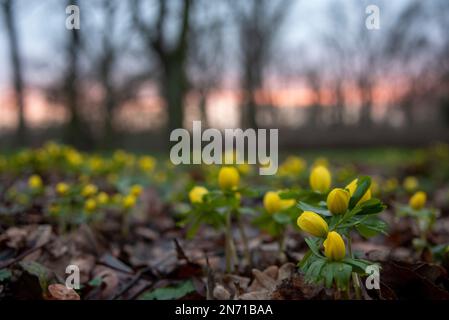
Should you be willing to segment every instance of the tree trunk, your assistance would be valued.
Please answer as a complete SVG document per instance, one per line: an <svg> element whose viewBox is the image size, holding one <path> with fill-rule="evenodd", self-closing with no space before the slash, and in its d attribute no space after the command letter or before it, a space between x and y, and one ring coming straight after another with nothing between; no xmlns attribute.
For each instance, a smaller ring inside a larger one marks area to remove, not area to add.
<svg viewBox="0 0 449 320"><path fill-rule="evenodd" d="M24 87L22 73L22 67L20 58L18 38L15 22L13 1L9 0L5 0L2 4L6 27L10 48L10 52L13 77L13 82L16 104L18 112L18 124L16 134L17 143L22 145L26 142L27 128L24 113L25 109L24 94Z"/></svg>

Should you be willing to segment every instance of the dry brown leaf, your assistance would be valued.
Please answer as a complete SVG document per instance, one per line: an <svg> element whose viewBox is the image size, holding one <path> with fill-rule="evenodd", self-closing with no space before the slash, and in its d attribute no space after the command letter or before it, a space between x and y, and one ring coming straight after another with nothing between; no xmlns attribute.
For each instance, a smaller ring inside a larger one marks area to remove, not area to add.
<svg viewBox="0 0 449 320"><path fill-rule="evenodd" d="M80 300L80 296L76 292L74 289L68 288L64 285L60 284L53 284L48 286L48 295L46 298L49 300Z"/></svg>

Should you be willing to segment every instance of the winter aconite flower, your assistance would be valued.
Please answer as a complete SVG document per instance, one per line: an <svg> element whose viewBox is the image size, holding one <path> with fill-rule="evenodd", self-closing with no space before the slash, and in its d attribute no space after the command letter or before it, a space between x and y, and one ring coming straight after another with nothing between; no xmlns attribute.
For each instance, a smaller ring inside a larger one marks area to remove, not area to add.
<svg viewBox="0 0 449 320"><path fill-rule="evenodd" d="M314 236L319 237L326 237L329 228L327 223L321 216L316 213L309 211L305 211L297 218L297 223L300 229Z"/></svg>
<svg viewBox="0 0 449 320"><path fill-rule="evenodd" d="M68 184L63 182L61 182L57 184L55 189L58 195L63 196L67 194L70 188Z"/></svg>
<svg viewBox="0 0 449 320"><path fill-rule="evenodd" d="M203 198L208 192L208 191L205 187L199 186L194 186L189 193L189 199L191 203L201 203L203 202Z"/></svg>
<svg viewBox="0 0 449 320"><path fill-rule="evenodd" d="M264 196L263 202L265 210L269 213L272 214L291 207L295 204L295 200L293 199L283 199L279 196L279 192L272 191L268 191Z"/></svg>
<svg viewBox="0 0 449 320"><path fill-rule="evenodd" d="M228 167L222 167L219 172L218 178L218 182L221 189L226 190L232 189L237 187L239 183L240 178L238 170L234 167Z"/></svg>
<svg viewBox="0 0 449 320"><path fill-rule="evenodd" d="M281 207L281 200L277 192L271 191L269 191L264 195L263 204L266 211L271 214L280 211Z"/></svg>
<svg viewBox="0 0 449 320"><path fill-rule="evenodd" d="M81 195L85 197L89 197L95 195L98 191L98 187L93 184L88 184L82 189L81 194Z"/></svg>
<svg viewBox="0 0 449 320"><path fill-rule="evenodd" d="M346 212L348 208L350 197L350 196L349 192L343 189L339 188L334 188L329 194L327 198L327 206L329 210L332 214L342 214Z"/></svg>
<svg viewBox="0 0 449 320"><path fill-rule="evenodd" d="M427 200L427 195L425 192L421 191L417 192L410 198L409 203L410 207L414 209L414 210L418 210L422 209L425 205Z"/></svg>
<svg viewBox="0 0 449 320"><path fill-rule="evenodd" d="M132 186L130 190L130 194L134 195L135 197L139 197L141 194L143 190L142 186L136 184Z"/></svg>
<svg viewBox="0 0 449 320"><path fill-rule="evenodd" d="M135 196L131 194L129 194L123 198L122 204L124 209L129 209L133 208L136 204L137 200Z"/></svg>
<svg viewBox="0 0 449 320"><path fill-rule="evenodd" d="M106 205L109 201L109 196L108 194L104 192L100 192L97 196L97 200L100 205Z"/></svg>
<svg viewBox="0 0 449 320"><path fill-rule="evenodd" d="M42 188L43 186L43 182L40 176L38 175L33 175L29 178L28 182L28 186L32 189L34 190L38 190Z"/></svg>
<svg viewBox="0 0 449 320"><path fill-rule="evenodd" d="M90 198L85 201L84 207L85 211L90 213L96 210L97 204L95 200L96 199Z"/></svg>
<svg viewBox="0 0 449 320"><path fill-rule="evenodd" d="M328 191L331 185L331 175L329 171L326 167L320 165L313 168L309 179L310 185L313 191L324 193Z"/></svg>
<svg viewBox="0 0 449 320"><path fill-rule="evenodd" d="M353 196L355 191L356 191L358 182L358 179L354 179L351 183L347 185L345 189L347 189L349 192L351 197ZM366 201L371 199L371 189L369 188L361 198L357 204L360 204Z"/></svg>
<svg viewBox="0 0 449 320"><path fill-rule="evenodd" d="M419 183L417 178L413 176L409 176L404 179L403 186L406 191L411 193L415 191L419 186Z"/></svg>
<svg viewBox="0 0 449 320"><path fill-rule="evenodd" d="M334 261L338 261L342 260L345 256L346 252L345 248L345 244L341 236L337 232L333 231L329 232L326 239L323 244L325 256L330 260Z"/></svg>

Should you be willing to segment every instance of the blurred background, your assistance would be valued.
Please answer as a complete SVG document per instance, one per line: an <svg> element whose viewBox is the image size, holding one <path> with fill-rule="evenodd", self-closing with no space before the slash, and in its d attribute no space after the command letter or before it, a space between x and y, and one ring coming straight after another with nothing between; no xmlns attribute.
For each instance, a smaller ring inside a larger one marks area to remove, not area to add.
<svg viewBox="0 0 449 320"><path fill-rule="evenodd" d="M165 148L169 141L167 132L180 127L190 128L193 120L203 120L203 127L226 128L280 128L279 145L285 149L300 148L400 146L413 147L449 140L449 2L444 0L417 1L411 0L384 1L282 0L77 0L0 0L0 143L3 150L38 145L49 139L71 144L84 149L106 150L114 148L141 150ZM65 25L67 5L78 5L80 9L81 30L68 30ZM376 4L380 10L380 30L370 30L365 25L367 5Z"/></svg>

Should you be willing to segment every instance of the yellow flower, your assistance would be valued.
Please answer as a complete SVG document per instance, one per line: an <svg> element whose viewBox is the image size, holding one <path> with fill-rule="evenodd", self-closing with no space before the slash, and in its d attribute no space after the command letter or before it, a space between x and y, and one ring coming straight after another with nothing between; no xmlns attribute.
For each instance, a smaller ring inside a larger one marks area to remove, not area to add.
<svg viewBox="0 0 449 320"><path fill-rule="evenodd" d="M28 185L31 189L36 190L41 189L43 186L43 182L40 176L38 175L33 175L29 178L28 183Z"/></svg>
<svg viewBox="0 0 449 320"><path fill-rule="evenodd" d="M284 210L291 207L296 203L294 199L281 199L279 195L279 191L275 192L276 191L270 191L265 194L263 201L264 207L267 212L271 214Z"/></svg>
<svg viewBox="0 0 449 320"><path fill-rule="evenodd" d="M316 213L309 211L305 211L297 218L297 223L300 229L311 234L312 235L318 237L325 237L328 232L328 225L326 221L322 217Z"/></svg>
<svg viewBox="0 0 449 320"><path fill-rule="evenodd" d="M354 179L354 180L344 188L348 190L351 197L353 196L355 191L356 191L358 182L358 179ZM371 199L371 186L365 193L362 197L357 204L357 205L362 203L366 201Z"/></svg>
<svg viewBox="0 0 449 320"><path fill-rule="evenodd" d="M61 196L63 196L67 194L70 188L69 185L63 182L61 182L56 185L56 192Z"/></svg>
<svg viewBox="0 0 449 320"><path fill-rule="evenodd" d="M191 203L202 203L203 201L203 196L207 194L208 192L208 191L205 187L199 186L195 186L194 189L193 187L189 193L189 198Z"/></svg>
<svg viewBox="0 0 449 320"><path fill-rule="evenodd" d="M330 260L334 261L338 261L342 260L345 256L345 244L341 236L337 232L333 231L329 232L326 239L323 244L324 246L324 252L326 257Z"/></svg>
<svg viewBox="0 0 449 320"><path fill-rule="evenodd" d="M104 192L100 192L97 196L97 200L100 205L104 205L108 203L109 202L109 198L108 194Z"/></svg>
<svg viewBox="0 0 449 320"><path fill-rule="evenodd" d="M97 204L95 200L96 199L90 198L86 200L85 203L84 207L85 211L90 212L96 211L95 210L97 206Z"/></svg>
<svg viewBox="0 0 449 320"><path fill-rule="evenodd" d="M98 191L98 187L93 184L88 184L82 189L81 194L81 195L85 197L89 197L95 195Z"/></svg>
<svg viewBox="0 0 449 320"><path fill-rule="evenodd" d="M343 189L339 188L334 188L329 194L327 198L327 206L329 210L332 214L342 214L346 212L348 208L350 197L350 196L349 192Z"/></svg>
<svg viewBox="0 0 449 320"><path fill-rule="evenodd" d="M295 176L300 174L304 171L306 167L306 163L302 158L295 156L289 156L281 165L278 170L280 176Z"/></svg>
<svg viewBox="0 0 449 320"><path fill-rule="evenodd" d="M136 204L137 200L135 196L131 194L129 194L123 198L122 204L124 209L128 209L133 208Z"/></svg>
<svg viewBox="0 0 449 320"><path fill-rule="evenodd" d="M265 209L268 213L272 214L281 210L281 200L278 194L278 192L270 191L264 195L263 203Z"/></svg>
<svg viewBox="0 0 449 320"><path fill-rule="evenodd" d="M413 192L419 187L419 183L417 178L413 176L409 176L407 177L406 177L403 183L403 185L404 189L408 192Z"/></svg>
<svg viewBox="0 0 449 320"><path fill-rule="evenodd" d="M130 190L130 194L134 195L135 197L139 197L142 192L143 189L141 185L136 185L138 184L134 185L133 185Z"/></svg>
<svg viewBox="0 0 449 320"><path fill-rule="evenodd" d="M230 166L226 167L222 167L219 172L218 178L218 182L221 189L232 189L237 187L239 183L240 178L238 170L234 167L228 167Z"/></svg>
<svg viewBox="0 0 449 320"><path fill-rule="evenodd" d="M427 200L427 195L425 192L421 191L417 192L410 198L409 203L410 207L414 209L414 210L418 210L422 209L425 205Z"/></svg>
<svg viewBox="0 0 449 320"><path fill-rule="evenodd" d="M149 172L153 170L155 166L156 162L156 161L153 157L149 156L143 156L139 159L138 164L140 169L145 172Z"/></svg>
<svg viewBox="0 0 449 320"><path fill-rule="evenodd" d="M331 175L329 171L326 167L320 165L313 168L309 179L310 185L313 191L324 193L330 188L331 184Z"/></svg>

